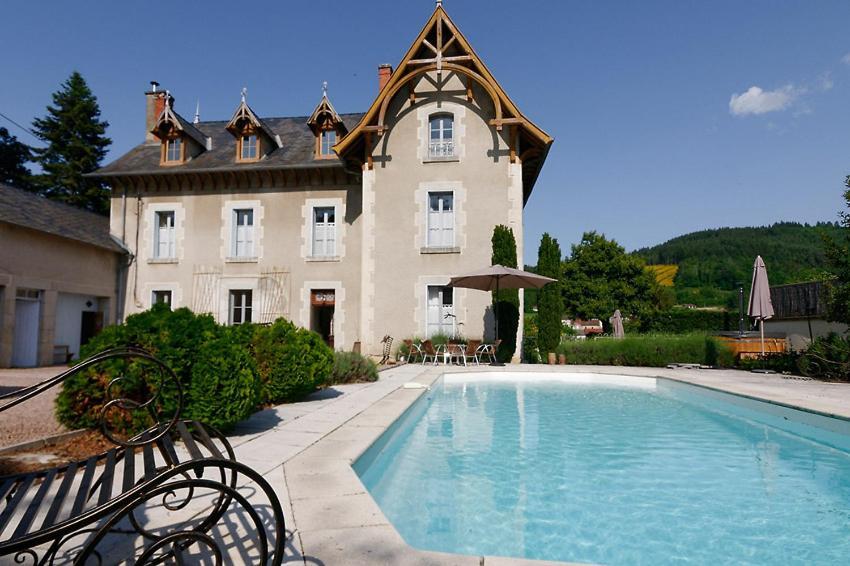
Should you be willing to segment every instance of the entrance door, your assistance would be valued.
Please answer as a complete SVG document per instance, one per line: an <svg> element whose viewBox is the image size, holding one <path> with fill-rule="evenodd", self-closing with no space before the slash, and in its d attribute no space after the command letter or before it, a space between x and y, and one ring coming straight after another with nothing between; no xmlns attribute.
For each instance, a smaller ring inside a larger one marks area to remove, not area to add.
<svg viewBox="0 0 850 566"><path fill-rule="evenodd" d="M37 365L39 326L40 304L39 299L27 299L17 298L15 302L15 321L12 360L12 367L33 367Z"/></svg>
<svg viewBox="0 0 850 566"><path fill-rule="evenodd" d="M85 311L81 313L82 318L81 323L81 327L80 346L87 344L89 340L98 334L102 330L103 324L103 312Z"/></svg>
<svg viewBox="0 0 850 566"><path fill-rule="evenodd" d="M334 324L335 302L335 292L332 288L331 290L313 290L311 293L311 330L317 332L330 347L334 348Z"/></svg>

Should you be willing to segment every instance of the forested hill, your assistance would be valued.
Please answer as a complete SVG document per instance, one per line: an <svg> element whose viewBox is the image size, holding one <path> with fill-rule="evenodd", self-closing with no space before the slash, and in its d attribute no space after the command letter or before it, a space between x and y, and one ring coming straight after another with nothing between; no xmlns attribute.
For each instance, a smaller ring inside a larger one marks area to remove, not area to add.
<svg viewBox="0 0 850 566"><path fill-rule="evenodd" d="M837 223L824 222L813 225L786 222L764 227L722 228L695 232L678 237L656 246L635 250L634 254L645 259L648 264L675 264L680 266L674 282L677 287L713 287L717 289L732 289L739 280L749 285L754 258L760 254L766 263L771 285L803 281L817 276L825 265L822 234L837 236L840 229Z"/></svg>

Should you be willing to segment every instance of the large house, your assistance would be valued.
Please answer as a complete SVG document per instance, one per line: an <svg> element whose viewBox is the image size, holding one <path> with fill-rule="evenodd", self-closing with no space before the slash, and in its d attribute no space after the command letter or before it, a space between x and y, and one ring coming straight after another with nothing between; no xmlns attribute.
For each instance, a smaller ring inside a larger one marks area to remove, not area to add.
<svg viewBox="0 0 850 566"><path fill-rule="evenodd" d="M336 348L374 353L387 333L397 338L457 332L471 337L484 335L491 300L488 293L445 287L451 276L490 265L492 228L499 223L513 227L522 266L523 211L553 139L521 113L438 2L434 13L395 69L388 65L378 67L377 97L365 113L338 114L325 93L310 116L270 117L249 106L244 95L227 121L186 120L178 111L171 94L154 83L146 96L146 141L96 173L112 187L111 231L135 257L125 275L125 314L142 311L159 302L212 314L220 323L269 322L281 316L318 332Z"/></svg>

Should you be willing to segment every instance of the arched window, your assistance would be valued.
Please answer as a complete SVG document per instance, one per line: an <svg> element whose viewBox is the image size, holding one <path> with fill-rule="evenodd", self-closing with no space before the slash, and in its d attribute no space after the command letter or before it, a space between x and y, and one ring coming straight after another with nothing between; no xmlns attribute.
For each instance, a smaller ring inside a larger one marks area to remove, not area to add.
<svg viewBox="0 0 850 566"><path fill-rule="evenodd" d="M453 115L449 114L438 114L430 117L429 122L429 155L431 158L448 157L454 156L454 138Z"/></svg>

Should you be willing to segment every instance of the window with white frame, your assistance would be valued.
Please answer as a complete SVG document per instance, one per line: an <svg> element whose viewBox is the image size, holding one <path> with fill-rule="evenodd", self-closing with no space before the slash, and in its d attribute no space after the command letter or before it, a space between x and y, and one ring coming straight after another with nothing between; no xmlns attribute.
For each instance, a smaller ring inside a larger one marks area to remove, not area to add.
<svg viewBox="0 0 850 566"><path fill-rule="evenodd" d="M320 157L330 157L334 155L334 153L332 149L336 142L337 135L335 130L331 129L321 130L320 145Z"/></svg>
<svg viewBox="0 0 850 566"><path fill-rule="evenodd" d="M153 290L152 293L151 304L154 305L161 304L165 304L171 307L172 303L172 290Z"/></svg>
<svg viewBox="0 0 850 566"><path fill-rule="evenodd" d="M427 288L427 319L426 336L430 338L438 334L453 336L456 332L456 322L454 304L454 288L434 285L429 285Z"/></svg>
<svg viewBox="0 0 850 566"><path fill-rule="evenodd" d="M252 290L231 290L229 296L229 324L234 325L252 322Z"/></svg>
<svg viewBox="0 0 850 566"><path fill-rule="evenodd" d="M254 257L254 209L233 209L233 223L232 256L238 258L250 258Z"/></svg>
<svg viewBox="0 0 850 566"><path fill-rule="evenodd" d="M312 254L313 257L334 257L336 254L336 236L335 207L313 207Z"/></svg>
<svg viewBox="0 0 850 566"><path fill-rule="evenodd" d="M241 139L241 160L253 160L257 159L258 153L258 136L251 134L253 135L244 135Z"/></svg>
<svg viewBox="0 0 850 566"><path fill-rule="evenodd" d="M440 192L428 192L427 233L427 247L451 247L455 246L454 231L454 193L442 191Z"/></svg>
<svg viewBox="0 0 850 566"><path fill-rule="evenodd" d="M429 122L429 157L433 158L448 157L453 157L455 154L453 131L454 132L453 116L450 114L439 114L430 117Z"/></svg>
<svg viewBox="0 0 850 566"><path fill-rule="evenodd" d="M155 211L155 218L154 249L154 258L159 259L171 259L176 257L176 241L175 218L175 211Z"/></svg>
<svg viewBox="0 0 850 566"><path fill-rule="evenodd" d="M165 143L165 162L178 162L182 161L182 139L178 136L177 138L167 139Z"/></svg>

